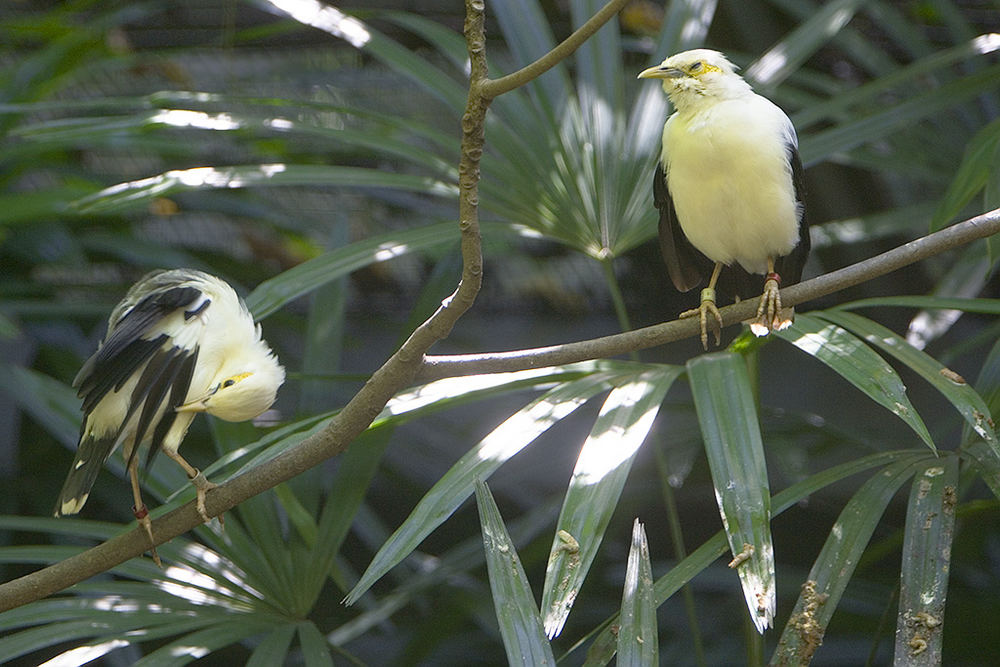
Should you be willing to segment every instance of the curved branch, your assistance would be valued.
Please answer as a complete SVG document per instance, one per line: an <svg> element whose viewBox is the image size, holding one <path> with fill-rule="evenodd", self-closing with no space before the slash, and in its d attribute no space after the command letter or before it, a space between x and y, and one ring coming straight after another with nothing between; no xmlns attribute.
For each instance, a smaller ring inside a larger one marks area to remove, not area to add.
<svg viewBox="0 0 1000 667"><path fill-rule="evenodd" d="M461 355L427 355L423 367L415 379L420 383L445 377L521 370L616 356L698 335L701 329L696 318L671 321L623 333L578 342L517 351ZM995 209L852 265L791 286L781 291L782 305L792 306L830 294L867 281L951 249L1000 232L1000 209ZM752 318L757 309L757 300L748 300L719 309L726 326Z"/></svg>
<svg viewBox="0 0 1000 667"><path fill-rule="evenodd" d="M481 91L484 96L491 99L525 84L541 75L575 52L583 43L622 9L629 0L610 0L607 4L586 22L553 49L534 62L512 73L497 79L483 81Z"/></svg>

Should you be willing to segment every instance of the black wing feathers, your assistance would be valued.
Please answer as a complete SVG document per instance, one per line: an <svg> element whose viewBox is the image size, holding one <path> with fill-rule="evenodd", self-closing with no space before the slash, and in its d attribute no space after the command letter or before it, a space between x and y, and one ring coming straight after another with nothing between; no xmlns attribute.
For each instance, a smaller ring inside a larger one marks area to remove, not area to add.
<svg viewBox="0 0 1000 667"><path fill-rule="evenodd" d="M667 266L669 276L675 287L680 291L685 292L695 287L701 282L703 271L711 272L712 262L694 248L684 235L677 218L673 202L669 192L662 164L658 162L654 175L653 192L655 205L659 211L659 224L658 229L661 254Z"/></svg>
<svg viewBox="0 0 1000 667"><path fill-rule="evenodd" d="M177 347L157 351L146 366L130 398L129 417L141 405L142 409L135 427L134 443L141 443L150 427L159 416L159 422L173 423L173 409L176 405L164 404L169 392L173 395L174 383L184 366L185 360L193 354ZM190 376L183 389L185 398L190 382ZM128 464L136 454L137 447L130 454Z"/></svg>
<svg viewBox="0 0 1000 667"><path fill-rule="evenodd" d="M797 149L793 146L789 146L789 155L792 168L792 176L796 199L799 205L800 211L799 232L800 236L798 245L787 255L778 259L776 263L776 270L782 278L783 285L790 285L800 281L802 273L811 245L809 231L809 222L804 201L805 188L804 183L804 169Z"/></svg>
<svg viewBox="0 0 1000 667"><path fill-rule="evenodd" d="M177 418L177 414L174 409L183 404L186 399L199 351L197 347L192 351L185 351L178 354L172 359L168 376L161 385L164 389L169 387L170 391L162 416L155 425L147 458L147 465L151 463L156 454L160 450L164 438ZM158 402L165 397L161 392Z"/></svg>
<svg viewBox="0 0 1000 667"><path fill-rule="evenodd" d="M142 338L150 329L165 316L176 309L187 306L199 298L201 291L193 287L174 287L153 293L141 300L114 324L107 338L98 350L84 365L74 382L80 397L84 399L84 413L88 414L109 391L119 390L130 377L160 348L167 338L165 334L149 341Z"/></svg>

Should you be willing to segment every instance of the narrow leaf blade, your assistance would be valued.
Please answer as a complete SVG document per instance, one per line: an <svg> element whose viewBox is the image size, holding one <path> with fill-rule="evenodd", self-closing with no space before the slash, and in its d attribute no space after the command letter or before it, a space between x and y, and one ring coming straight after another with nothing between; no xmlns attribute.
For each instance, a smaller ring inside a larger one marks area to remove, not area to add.
<svg viewBox="0 0 1000 667"><path fill-rule="evenodd" d="M656 611L656 607L653 592L653 583L647 538L642 524L636 518L633 528L632 541L627 564L625 584L620 616L622 620L618 635L618 658L617 663L620 667L629 666L640 667L659 664Z"/></svg>
<svg viewBox="0 0 1000 667"><path fill-rule="evenodd" d="M554 665L555 661L550 644L544 634L539 613L527 581L527 577L491 493L485 483L477 478L475 487L476 498L479 511L489 577L496 614L509 663L513 665Z"/></svg>
<svg viewBox="0 0 1000 667"><path fill-rule="evenodd" d="M725 530L734 559L732 565L738 572L748 608L758 632L762 633L772 624L776 606L773 548L770 531L770 495L761 436L750 380L742 356L725 352L696 357L687 363L688 375Z"/></svg>
<svg viewBox="0 0 1000 667"><path fill-rule="evenodd" d="M895 664L912 666L941 664L943 624L955 520L959 461L958 457L949 456L928 466L914 479L908 505L902 552L900 598L895 645Z"/></svg>
<svg viewBox="0 0 1000 667"><path fill-rule="evenodd" d="M612 514L617 504L636 453L648 434L664 396L673 382L683 371L683 367L665 366L642 372L615 388L607 398L581 451L565 497L549 558L542 598L545 630L549 637L554 637L561 631L600 545Z"/></svg>
<svg viewBox="0 0 1000 667"><path fill-rule="evenodd" d="M71 205L79 215L111 213L146 205L154 199L192 191L257 187L314 185L329 186L391 188L453 198L457 195L457 187L453 184L427 177L407 174L399 174L372 169L356 167L275 163L231 166L210 166L168 171L152 177L117 184L77 200Z"/></svg>

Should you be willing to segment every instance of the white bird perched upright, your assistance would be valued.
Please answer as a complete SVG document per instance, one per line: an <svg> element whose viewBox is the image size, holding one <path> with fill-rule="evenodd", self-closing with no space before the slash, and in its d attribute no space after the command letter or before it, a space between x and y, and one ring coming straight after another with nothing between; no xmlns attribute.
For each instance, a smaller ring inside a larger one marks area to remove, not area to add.
<svg viewBox="0 0 1000 667"><path fill-rule="evenodd" d="M797 149L797 137L791 121L779 107L753 91L721 53L703 48L675 54L658 65L640 72L639 78L659 78L675 109L664 125L661 156L654 178L654 203L660 211L659 234L661 248L672 282L682 292L697 286L711 266L708 287L702 290L700 307L681 313L681 317L700 316L702 344L707 349L707 314L713 315L717 345L720 341L722 320L715 303L715 289L723 267L730 267L723 279L732 295L747 299L761 293L750 274L762 274L766 277L756 317L750 327L758 337L791 324L792 310L782 311L778 288L783 277L786 283L798 282L810 245L802 198L802 168Z"/></svg>
<svg viewBox="0 0 1000 667"><path fill-rule="evenodd" d="M205 506L206 492L215 486L177 452L197 412L206 412L228 421L244 421L258 416L272 405L285 374L243 302L228 284L212 275L189 269L150 272L134 285L110 315L107 333L96 352L85 362L73 383L83 401L84 417L76 456L59 495L55 516L76 514L82 509L98 474L111 452L121 444L135 500L134 513L153 541L151 522L140 494L138 472L140 447L148 446L147 463L160 448L179 464L197 488L197 509L206 523L209 519Z"/></svg>

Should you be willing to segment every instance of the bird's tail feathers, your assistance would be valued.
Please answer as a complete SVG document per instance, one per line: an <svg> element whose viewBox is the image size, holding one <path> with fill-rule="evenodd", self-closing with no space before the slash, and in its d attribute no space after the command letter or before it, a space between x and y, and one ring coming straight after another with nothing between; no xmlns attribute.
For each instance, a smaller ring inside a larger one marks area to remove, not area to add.
<svg viewBox="0 0 1000 667"><path fill-rule="evenodd" d="M82 440L73 463L60 492L57 504L53 515L57 517L77 514L83 507L87 500L91 489L104 463L115 447L116 439L112 438Z"/></svg>

